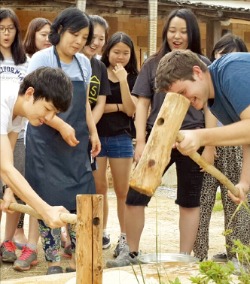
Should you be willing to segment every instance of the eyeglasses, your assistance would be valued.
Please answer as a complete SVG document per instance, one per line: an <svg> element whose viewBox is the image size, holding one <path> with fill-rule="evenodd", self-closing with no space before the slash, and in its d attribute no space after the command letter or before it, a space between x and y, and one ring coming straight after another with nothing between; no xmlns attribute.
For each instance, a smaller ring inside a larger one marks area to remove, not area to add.
<svg viewBox="0 0 250 284"><path fill-rule="evenodd" d="M3 26L0 25L0 33L2 34L6 33L7 30L8 32L9 33L14 33L16 30L15 26L11 26L7 27Z"/></svg>

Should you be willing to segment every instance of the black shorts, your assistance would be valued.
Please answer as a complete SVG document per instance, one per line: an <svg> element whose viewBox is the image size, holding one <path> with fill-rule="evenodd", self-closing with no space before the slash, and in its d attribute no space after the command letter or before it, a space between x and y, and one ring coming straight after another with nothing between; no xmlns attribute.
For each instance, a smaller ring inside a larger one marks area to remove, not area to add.
<svg viewBox="0 0 250 284"><path fill-rule="evenodd" d="M201 190L203 179L204 173L200 171L200 167L190 158L181 154L177 149L173 149L171 153L171 158L169 163L164 172L164 174L173 163L177 164L176 165L177 183L177 198L175 203L183 207L189 208L200 207L200 200ZM151 198L149 196L142 194L131 188L129 188L126 201L126 205L139 206L147 206ZM203 147L197 152L201 153L203 151Z"/></svg>

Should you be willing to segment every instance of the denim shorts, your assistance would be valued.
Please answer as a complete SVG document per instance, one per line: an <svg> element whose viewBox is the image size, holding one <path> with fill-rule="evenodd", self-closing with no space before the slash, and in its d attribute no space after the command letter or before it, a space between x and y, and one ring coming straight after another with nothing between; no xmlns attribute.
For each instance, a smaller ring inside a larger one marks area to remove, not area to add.
<svg viewBox="0 0 250 284"><path fill-rule="evenodd" d="M123 134L121 135L105 137L99 137L101 144L101 150L98 156L99 157L120 158L132 158L134 154L134 151L132 143L132 138L127 134Z"/></svg>

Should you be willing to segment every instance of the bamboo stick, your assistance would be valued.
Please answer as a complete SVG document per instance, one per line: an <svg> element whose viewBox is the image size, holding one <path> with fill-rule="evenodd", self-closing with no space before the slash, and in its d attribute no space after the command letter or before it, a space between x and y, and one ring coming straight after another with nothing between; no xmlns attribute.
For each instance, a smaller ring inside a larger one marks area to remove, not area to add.
<svg viewBox="0 0 250 284"><path fill-rule="evenodd" d="M19 212L23 213L28 214L38 219L41 219L42 221L42 216L39 214L32 208L28 205L25 205L13 202L14 203L11 203L8 209ZM60 216L60 218L63 222L72 224L76 224L77 220L77 215L75 214L65 213L61 213ZM4 200L0 199L0 203L4 202L2 201Z"/></svg>
<svg viewBox="0 0 250 284"><path fill-rule="evenodd" d="M239 189L235 187L233 183L221 172L215 167L207 162L199 153L196 152L188 156L195 162L203 169L214 177L222 184L227 187L230 192L237 197L239 196ZM178 133L176 141L179 142L181 142L184 138L184 136L180 133Z"/></svg>

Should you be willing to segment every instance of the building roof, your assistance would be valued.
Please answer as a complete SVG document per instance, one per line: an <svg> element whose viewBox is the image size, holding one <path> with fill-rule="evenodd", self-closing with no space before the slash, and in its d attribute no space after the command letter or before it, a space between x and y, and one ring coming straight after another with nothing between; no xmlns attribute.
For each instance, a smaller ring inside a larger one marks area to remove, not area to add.
<svg viewBox="0 0 250 284"><path fill-rule="evenodd" d="M197 16L200 16L204 18L210 18L218 20L226 20L231 18L236 19L250 20L250 1L239 1L237 0L233 1L207 0L158 0L159 6L160 4L173 6L174 8L181 7L189 8L193 10Z"/></svg>
<svg viewBox="0 0 250 284"><path fill-rule="evenodd" d="M185 2L189 2L192 4L203 5L208 6L206 5L217 7L223 7L229 9L244 9L249 10L250 8L250 1L229 1L211 0L207 0L209 1L203 0L190 0Z"/></svg>
<svg viewBox="0 0 250 284"><path fill-rule="evenodd" d="M158 17L164 17L172 10L178 8L190 8L196 15L196 16L205 21L213 20L224 21L231 19L238 19L250 21L250 0L242 1L234 0L236 1L229 1L211 0L207 1L203 0L158 0ZM86 9L89 11L93 11L102 15L117 15L121 14L135 16L148 16L148 0L86 0ZM38 0L1 0L2 6L5 6L20 10L29 10L52 11L59 11L70 6L76 6L77 0L54 0L50 1Z"/></svg>

